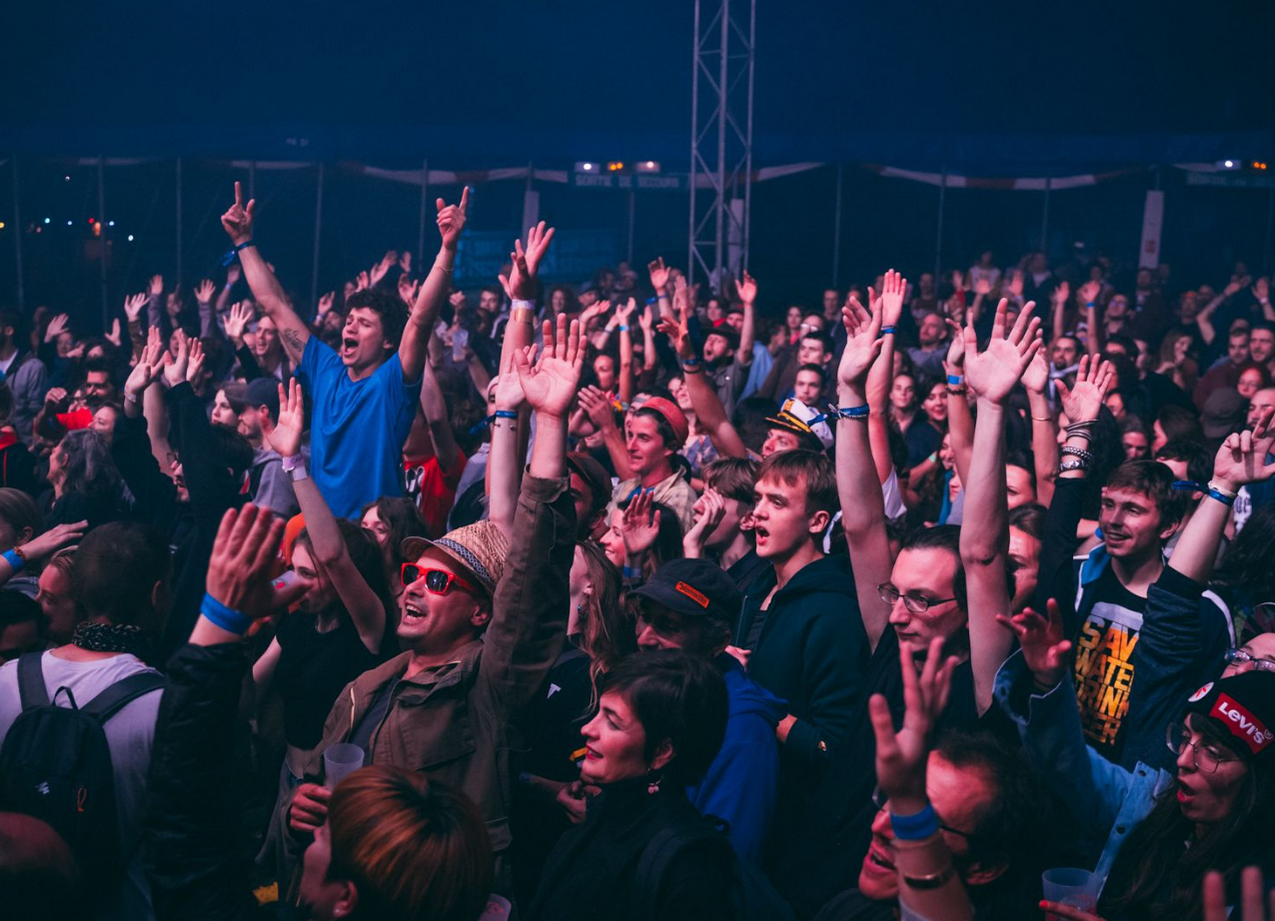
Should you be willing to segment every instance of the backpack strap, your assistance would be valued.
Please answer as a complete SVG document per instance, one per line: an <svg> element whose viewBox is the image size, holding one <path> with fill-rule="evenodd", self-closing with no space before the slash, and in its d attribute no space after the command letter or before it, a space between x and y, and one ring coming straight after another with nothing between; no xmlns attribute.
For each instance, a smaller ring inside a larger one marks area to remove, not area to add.
<svg viewBox="0 0 1275 921"><path fill-rule="evenodd" d="M21 708L23 712L33 709L48 706L50 702L42 671L42 652L30 652L19 657L17 668Z"/></svg>
<svg viewBox="0 0 1275 921"><path fill-rule="evenodd" d="M161 675L151 672L145 672L132 675L110 686L82 707L80 711L95 717L101 723L105 723L121 709L136 698L166 686L166 679Z"/></svg>

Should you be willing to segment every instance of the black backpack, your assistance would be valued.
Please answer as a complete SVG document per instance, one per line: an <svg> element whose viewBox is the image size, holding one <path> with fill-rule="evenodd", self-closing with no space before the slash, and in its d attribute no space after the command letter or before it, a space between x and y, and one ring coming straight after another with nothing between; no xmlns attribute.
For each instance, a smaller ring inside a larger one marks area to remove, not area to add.
<svg viewBox="0 0 1275 921"><path fill-rule="evenodd" d="M50 701L41 668L42 652L23 654L17 661L21 711L0 746L0 808L33 816L46 822L64 838L91 883L117 881L127 862L121 846L112 761L104 728L105 722L138 697L165 686L165 678L155 673L140 673L118 681L80 708L69 688L59 688ZM54 703L59 694L65 694L72 706L63 708Z"/></svg>
<svg viewBox="0 0 1275 921"><path fill-rule="evenodd" d="M633 916L642 919L657 920L657 906L666 871L684 849L701 845L706 841L714 841L731 850L733 861L730 897L735 921L794 921L794 912L761 871L735 854L724 834L706 821L703 828L689 835L685 830L672 827L664 828L653 837L643 850L637 866L634 890L635 908Z"/></svg>

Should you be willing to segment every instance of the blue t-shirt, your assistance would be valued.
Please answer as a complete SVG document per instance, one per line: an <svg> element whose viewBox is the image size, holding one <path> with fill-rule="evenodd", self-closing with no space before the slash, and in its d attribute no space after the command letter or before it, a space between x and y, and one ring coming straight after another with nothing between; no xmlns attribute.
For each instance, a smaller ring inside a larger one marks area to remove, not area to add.
<svg viewBox="0 0 1275 921"><path fill-rule="evenodd" d="M412 425L421 388L420 380L413 384L404 383L400 359L396 352L369 377L353 382L336 352L313 335L306 344L297 374L306 392L311 411L311 447L309 471L334 515L351 518L359 514L363 506L382 496L402 496L402 448Z"/></svg>

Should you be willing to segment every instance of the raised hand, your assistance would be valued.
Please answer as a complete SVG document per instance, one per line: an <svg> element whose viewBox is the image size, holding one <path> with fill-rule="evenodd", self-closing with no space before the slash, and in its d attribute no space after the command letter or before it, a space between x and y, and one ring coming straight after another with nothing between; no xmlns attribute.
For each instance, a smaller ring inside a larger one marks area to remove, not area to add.
<svg viewBox="0 0 1275 921"><path fill-rule="evenodd" d="M451 292L448 298L449 304L456 310L462 309L466 304L466 298L463 291L458 290ZM506 283L506 292L508 295L508 288ZM503 276L501 281L504 281Z"/></svg>
<svg viewBox="0 0 1275 921"><path fill-rule="evenodd" d="M1005 286L1008 294L1017 300L1021 301L1023 292L1024 280L1024 276L1021 269L1015 269L1010 276Z"/></svg>
<svg viewBox="0 0 1275 921"><path fill-rule="evenodd" d="M678 319L664 319L659 322L657 330L669 336L671 342L680 359L687 360L695 358L695 351L689 333L688 300L685 295L685 281L679 277L678 286L680 297L675 298L675 305L678 309Z"/></svg>
<svg viewBox="0 0 1275 921"><path fill-rule="evenodd" d="M87 520L74 523L69 523L56 525L29 541L21 545L23 556L30 562L48 557L64 547L77 544L89 526Z"/></svg>
<svg viewBox="0 0 1275 921"><path fill-rule="evenodd" d="M984 276L981 276L975 280L974 289L975 296L985 297L991 292L991 283L990 279Z"/></svg>
<svg viewBox="0 0 1275 921"><path fill-rule="evenodd" d="M714 532L723 519L725 512L725 501L717 491L709 487L693 505L694 521L692 527L687 531L683 541L683 548L686 558L695 559L702 558L705 542Z"/></svg>
<svg viewBox="0 0 1275 921"><path fill-rule="evenodd" d="M237 180L234 185L235 197L235 202L221 217L222 225L236 246L252 239L255 210L255 199L250 200L244 205L241 183Z"/></svg>
<svg viewBox="0 0 1275 921"><path fill-rule="evenodd" d="M148 340L141 353L124 386L126 396L132 401L138 400L142 394L159 376L163 367L164 350L159 331L156 327L151 327L148 333Z"/></svg>
<svg viewBox="0 0 1275 921"><path fill-rule="evenodd" d="M128 322L139 322L142 310L146 307L148 299L144 292L131 295L125 298L124 308Z"/></svg>
<svg viewBox="0 0 1275 921"><path fill-rule="evenodd" d="M1051 294L1051 302L1052 306L1055 311L1064 309L1068 301L1070 294L1070 286L1068 282L1063 279L1055 288Z"/></svg>
<svg viewBox="0 0 1275 921"><path fill-rule="evenodd" d="M355 290L356 292L368 289L371 285L368 272L366 271L362 271L356 276L355 283Z"/></svg>
<svg viewBox="0 0 1275 921"><path fill-rule="evenodd" d="M662 256L648 263L648 270L651 283L657 294L665 293L670 279L670 274L671 270L665 266Z"/></svg>
<svg viewBox="0 0 1275 921"><path fill-rule="evenodd" d="M526 247L524 248L521 240L516 240L514 251L510 253L511 269L509 276L498 276L510 299L533 301L536 294L536 280L541 263L555 234L555 230L542 221L528 230Z"/></svg>
<svg viewBox="0 0 1275 921"><path fill-rule="evenodd" d="M46 343L54 342L60 334L68 330L69 326L69 316L65 312L54 316L50 321L46 329L44 339Z"/></svg>
<svg viewBox="0 0 1275 921"><path fill-rule="evenodd" d="M272 586L272 572L285 527L285 519L274 515L267 509L258 509L254 504L248 504L239 509L229 509L223 517L214 544L207 571L206 590L213 598L230 608L252 618L260 618L272 614L280 598ZM288 588L293 589L292 600L301 596L309 586L307 580L299 579Z"/></svg>
<svg viewBox="0 0 1275 921"><path fill-rule="evenodd" d="M114 318L110 330L104 334L104 338L118 348L121 346L121 330L120 323L118 318Z"/></svg>
<svg viewBox="0 0 1275 921"><path fill-rule="evenodd" d="M1269 299L1270 292L1269 279L1265 277L1259 277L1251 289L1251 293L1260 303L1266 303Z"/></svg>
<svg viewBox="0 0 1275 921"><path fill-rule="evenodd" d="M639 323L645 334L653 331L654 327L653 309L652 305L646 305L640 311L638 315Z"/></svg>
<svg viewBox="0 0 1275 921"><path fill-rule="evenodd" d="M535 346L514 352L514 360L526 399L534 411L546 415L564 417L577 391L587 348L582 342L581 325L578 320L570 323L569 330L565 314L557 317L557 333L555 337L553 325L546 321L543 326L543 350L533 368L531 361L535 352Z"/></svg>
<svg viewBox="0 0 1275 921"><path fill-rule="evenodd" d="M996 615L997 622L1014 633L1022 650L1025 662L1035 678L1038 687L1043 690L1055 687L1065 676L1067 669L1067 655L1073 646L1069 640L1064 639L1062 619L1058 604L1053 598L1047 601L1047 618L1029 609L1010 617L1000 614Z"/></svg>
<svg viewBox="0 0 1275 921"><path fill-rule="evenodd" d="M226 335L237 348L242 347L244 333L247 326L253 318L255 311L251 301L244 300L233 304L225 323Z"/></svg>
<svg viewBox="0 0 1275 921"><path fill-rule="evenodd" d="M330 291L320 296L317 306L317 317L321 319L332 309L335 298L335 291ZM400 279L400 294L401 290L402 279Z"/></svg>
<svg viewBox="0 0 1275 921"><path fill-rule="evenodd" d="M232 288L242 278L242 268L237 261L231 264L227 269L225 287Z"/></svg>
<svg viewBox="0 0 1275 921"><path fill-rule="evenodd" d="M164 293L164 284L162 275L156 274L150 279L149 286L149 293L151 297L158 297Z"/></svg>
<svg viewBox="0 0 1275 921"><path fill-rule="evenodd" d="M904 298L907 290L907 281L902 275L891 268L884 274L882 290L880 294L882 306L882 323L886 326L893 326L897 324L901 316ZM876 293L869 287L869 298L870 304L876 297Z"/></svg>
<svg viewBox="0 0 1275 921"><path fill-rule="evenodd" d="M409 307L414 304L420 283L412 281L409 275L405 273L400 275L397 281L397 288L399 296ZM320 317L325 312L321 308ZM329 309L331 305L329 301Z"/></svg>
<svg viewBox="0 0 1275 921"><path fill-rule="evenodd" d="M755 303L758 290L756 282L750 274L745 270L743 273L743 279L737 286L738 293L741 301L746 304L753 304Z"/></svg>
<svg viewBox="0 0 1275 921"><path fill-rule="evenodd" d="M1091 303L1096 303L1101 293L1101 283L1091 280L1082 285L1078 292L1082 303L1086 306Z"/></svg>
<svg viewBox="0 0 1275 921"><path fill-rule="evenodd" d="M624 305L616 308L616 315L621 325L629 326L633 315L636 311L638 306L635 298L630 297Z"/></svg>
<svg viewBox="0 0 1275 921"><path fill-rule="evenodd" d="M442 248L454 251L466 221L466 214L468 202L468 185L462 191L462 195L458 205L447 205L441 197L436 200L437 215L436 220L442 240Z"/></svg>
<svg viewBox="0 0 1275 921"><path fill-rule="evenodd" d="M1018 382L1031 360L1042 345L1039 335L1039 319L1031 317L1035 302L1029 302L1020 313L1012 329L1006 334L1007 299L1001 298L994 319L991 338L985 350L979 353L976 334L971 322L964 327L966 379L968 385L980 398L993 403L1003 403Z"/></svg>
<svg viewBox="0 0 1275 921"><path fill-rule="evenodd" d="M299 452L304 423L304 404L302 391L296 378L291 378L286 393L283 383L279 384L280 409L278 422L267 432L263 427L263 437L272 449L284 458L294 456Z"/></svg>
<svg viewBox="0 0 1275 921"><path fill-rule="evenodd" d="M945 363L946 372L951 375L963 376L965 355L965 343L961 325L952 319L945 320L950 330L950 343Z"/></svg>
<svg viewBox="0 0 1275 921"><path fill-rule="evenodd" d="M409 276L411 272L412 254L409 250L405 250L400 253L398 264L402 273Z"/></svg>
<svg viewBox="0 0 1275 921"><path fill-rule="evenodd" d="M384 257L369 270L369 278L372 286L377 285L388 273L390 269L397 262L398 256L396 252L391 250L386 253Z"/></svg>
<svg viewBox="0 0 1275 921"><path fill-rule="evenodd" d="M194 294L197 302L201 304L206 304L211 302L216 292L216 287L211 279L203 279L199 285L194 290Z"/></svg>
<svg viewBox="0 0 1275 921"><path fill-rule="evenodd" d="M174 387L186 380L186 375L189 362L189 339L183 331L179 329L174 333L177 344L177 353L165 355L163 373L169 387Z"/></svg>
<svg viewBox="0 0 1275 921"><path fill-rule="evenodd" d="M1028 391L1039 394L1044 394L1049 378L1049 365L1043 347L1035 353L1022 376L1022 384Z"/></svg>
<svg viewBox="0 0 1275 921"><path fill-rule="evenodd" d="M583 328L587 331L589 325L595 318L604 314L611 310L611 302L607 300L595 302L595 303L583 309L578 318Z"/></svg>
<svg viewBox="0 0 1275 921"><path fill-rule="evenodd" d="M1256 423L1252 429L1229 435L1219 450L1214 460L1213 480L1235 492L1240 486L1263 481L1275 475L1275 464L1266 464L1266 458L1275 444L1275 434L1271 430L1272 418L1275 414L1275 408L1266 408L1260 412Z"/></svg>
<svg viewBox="0 0 1275 921"><path fill-rule="evenodd" d="M188 362L186 374L186 380L193 385L198 379L204 367L205 355L201 340L197 337L189 339Z"/></svg>
<svg viewBox="0 0 1275 921"><path fill-rule="evenodd" d="M623 514L621 521L621 532L626 551L631 556L638 555L652 546L658 536L661 519L661 511L654 508L653 494L651 490L640 490L630 501Z"/></svg>
<svg viewBox="0 0 1275 921"><path fill-rule="evenodd" d="M871 302L872 310L865 309L852 293L842 308L842 320L846 330L847 339L838 370L838 380L840 385L855 391L856 395L862 396L868 372L881 351L883 340L879 335L883 320L883 297Z"/></svg>
<svg viewBox="0 0 1275 921"><path fill-rule="evenodd" d="M1062 379L1056 381L1057 390L1063 410L1071 423L1092 421L1097 419L1107 393L1114 379L1114 367L1108 362L1094 359L1084 354L1080 359L1074 386L1070 389Z"/></svg>
<svg viewBox="0 0 1275 921"><path fill-rule="evenodd" d="M926 790L926 768L932 735L949 697L953 673L960 660L955 656L943 657L943 638L936 637L931 643L921 673L918 677L910 644L899 644L906 709L902 726L896 734L888 703L882 694L873 694L869 702L870 717L876 740L876 774L882 792L891 803L891 811L897 814L914 814L922 810L928 802Z"/></svg>
<svg viewBox="0 0 1275 921"><path fill-rule="evenodd" d="M582 389L579 395L580 406L597 430L601 431L616 428L614 403L610 396L593 385L589 385Z"/></svg>

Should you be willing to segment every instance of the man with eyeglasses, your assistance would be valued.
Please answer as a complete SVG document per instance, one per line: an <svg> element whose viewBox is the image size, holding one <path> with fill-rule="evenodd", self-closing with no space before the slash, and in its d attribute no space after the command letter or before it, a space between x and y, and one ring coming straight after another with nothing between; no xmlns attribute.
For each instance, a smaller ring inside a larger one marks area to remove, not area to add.
<svg viewBox="0 0 1275 921"><path fill-rule="evenodd" d="M494 522L483 521L453 530L437 540L410 538L404 542L398 638L405 652L354 680L338 697L304 771L306 780L283 810L294 845L325 823L330 792L319 785L324 771L323 753L331 744L350 742L364 749L367 764L392 765L416 771L463 792L476 803L487 826L496 856L496 889L506 894L513 886L505 854L511 841L508 811L512 769L508 755L517 745L515 727L561 651L569 608L568 576L574 555L575 512L566 465L566 413L577 387L586 351L577 321L568 333L565 315L558 317L557 338L546 322L543 351L533 370L521 352L515 359L525 398L534 413L537 433L508 541Z"/></svg>

